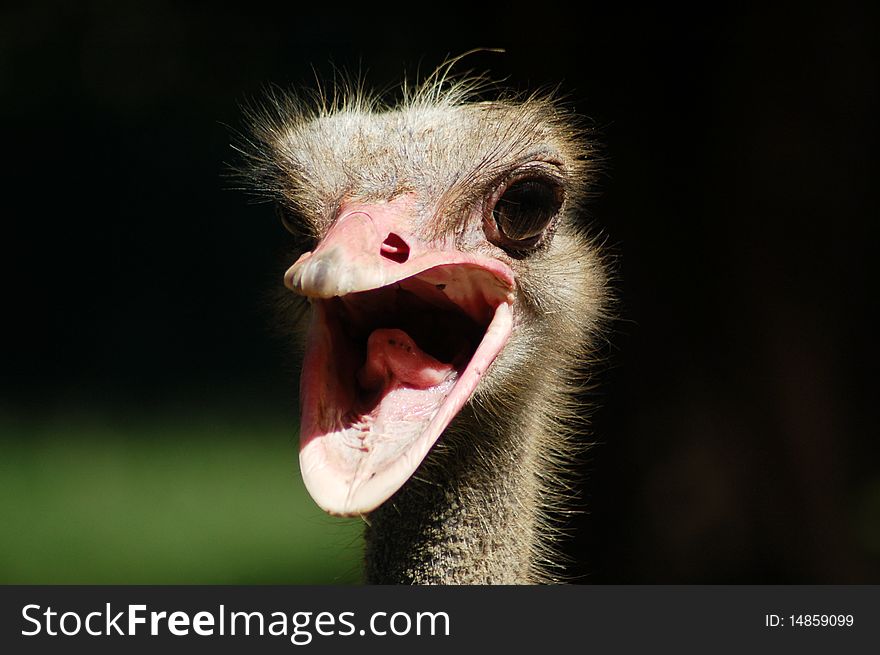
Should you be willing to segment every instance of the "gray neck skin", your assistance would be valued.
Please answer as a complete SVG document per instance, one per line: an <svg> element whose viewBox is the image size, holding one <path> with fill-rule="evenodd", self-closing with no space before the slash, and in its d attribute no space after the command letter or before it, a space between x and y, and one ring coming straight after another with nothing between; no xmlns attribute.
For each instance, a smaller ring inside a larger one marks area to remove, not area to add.
<svg viewBox="0 0 880 655"><path fill-rule="evenodd" d="M480 433L467 428L477 425L472 412L466 411L456 421L456 427L447 430L413 477L399 492L369 516L366 532L366 582L373 584L525 584L539 581L531 564L536 547L538 496L533 453L522 435L498 430Z"/></svg>

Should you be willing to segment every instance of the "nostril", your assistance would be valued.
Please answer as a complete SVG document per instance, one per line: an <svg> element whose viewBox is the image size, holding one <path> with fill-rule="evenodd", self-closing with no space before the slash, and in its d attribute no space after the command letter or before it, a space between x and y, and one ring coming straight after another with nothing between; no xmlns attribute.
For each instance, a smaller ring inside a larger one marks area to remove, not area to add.
<svg viewBox="0 0 880 655"><path fill-rule="evenodd" d="M409 256L409 247L403 239L398 235L391 232L382 244L380 251L382 256L398 263L402 263L406 262Z"/></svg>

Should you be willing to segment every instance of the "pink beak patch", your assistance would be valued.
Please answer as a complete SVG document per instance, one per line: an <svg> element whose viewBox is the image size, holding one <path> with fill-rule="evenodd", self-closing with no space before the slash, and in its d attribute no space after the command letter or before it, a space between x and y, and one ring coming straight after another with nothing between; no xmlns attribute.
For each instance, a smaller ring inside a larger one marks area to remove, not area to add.
<svg viewBox="0 0 880 655"><path fill-rule="evenodd" d="M484 374L509 339L513 326L514 274L503 261L424 243L412 235L412 201L404 196L387 203L347 206L315 251L303 255L285 274L285 285L313 301L301 381L300 464L305 485L319 506L334 515L363 515L378 507L409 479L450 422L471 397Z"/></svg>

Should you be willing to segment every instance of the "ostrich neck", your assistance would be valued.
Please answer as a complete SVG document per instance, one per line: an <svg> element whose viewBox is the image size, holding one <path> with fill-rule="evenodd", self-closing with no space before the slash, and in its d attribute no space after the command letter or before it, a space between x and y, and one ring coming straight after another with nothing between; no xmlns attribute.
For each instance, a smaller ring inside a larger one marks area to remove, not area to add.
<svg viewBox="0 0 880 655"><path fill-rule="evenodd" d="M480 430L472 427L488 423L466 414L447 432L414 476L395 496L370 515L366 531L366 578L368 583L441 584L516 584L537 582L532 562L537 547L539 496L536 469L535 440L527 438L528 429Z"/></svg>

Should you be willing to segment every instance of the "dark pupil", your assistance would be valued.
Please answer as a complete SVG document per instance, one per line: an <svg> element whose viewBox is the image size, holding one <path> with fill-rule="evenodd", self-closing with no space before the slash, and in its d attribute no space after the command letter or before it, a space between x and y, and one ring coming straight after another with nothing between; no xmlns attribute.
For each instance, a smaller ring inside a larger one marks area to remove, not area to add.
<svg viewBox="0 0 880 655"><path fill-rule="evenodd" d="M525 180L515 183L507 189L497 202L493 212L498 227L507 238L518 241L525 240L538 236L545 229L552 218L558 213L561 203L557 189L552 185L540 180Z"/></svg>

